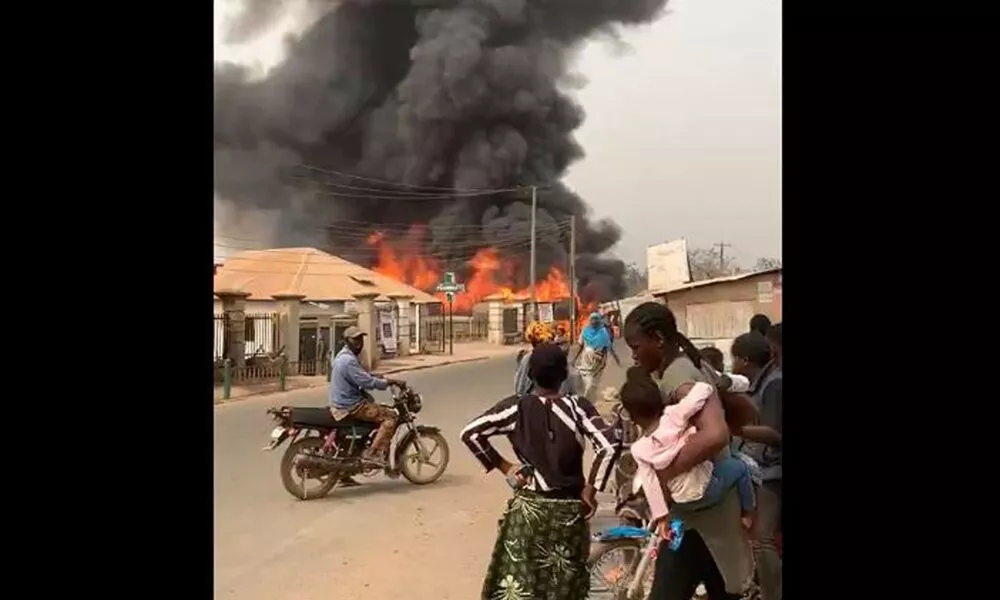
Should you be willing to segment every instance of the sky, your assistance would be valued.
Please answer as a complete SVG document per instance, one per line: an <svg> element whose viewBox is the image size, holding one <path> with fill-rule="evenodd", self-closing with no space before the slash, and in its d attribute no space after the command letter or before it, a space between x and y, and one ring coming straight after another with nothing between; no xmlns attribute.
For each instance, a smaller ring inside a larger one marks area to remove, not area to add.
<svg viewBox="0 0 1000 600"><path fill-rule="evenodd" d="M684 237L690 247L707 247L720 241L733 245L725 249L748 267L760 257L781 258L781 1L772 0L676 0L671 3L672 12L650 26L625 31L622 38L631 48L624 56L609 43L595 42L583 50L575 67L590 81L576 96L588 115L577 136L588 156L571 167L567 182L590 204L597 216L612 216L626 232L616 251L623 259L645 264L645 246Z"/></svg>
<svg viewBox="0 0 1000 600"><path fill-rule="evenodd" d="M615 251L620 257L644 267L646 246L683 237L690 248L707 247L720 241L732 245L725 250L749 268L760 257L781 258L781 0L671 0L669 13L650 26L623 30L620 44L598 39L581 49L574 69L589 82L574 94L588 116L576 134L587 156L572 166L565 181L592 207L595 216L611 216L626 232ZM294 16L250 45L235 48L222 46L218 39L228 0L216 0L216 57L239 62L257 61L263 70L280 58L281 38L294 21Z"/></svg>

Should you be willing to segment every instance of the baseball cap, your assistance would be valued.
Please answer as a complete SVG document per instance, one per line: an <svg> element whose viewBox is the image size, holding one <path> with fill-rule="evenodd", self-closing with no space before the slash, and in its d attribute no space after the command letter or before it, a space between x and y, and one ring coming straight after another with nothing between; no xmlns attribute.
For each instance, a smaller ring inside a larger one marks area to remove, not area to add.
<svg viewBox="0 0 1000 600"><path fill-rule="evenodd" d="M356 326L349 326L344 332L344 339L353 339L362 336L367 335Z"/></svg>

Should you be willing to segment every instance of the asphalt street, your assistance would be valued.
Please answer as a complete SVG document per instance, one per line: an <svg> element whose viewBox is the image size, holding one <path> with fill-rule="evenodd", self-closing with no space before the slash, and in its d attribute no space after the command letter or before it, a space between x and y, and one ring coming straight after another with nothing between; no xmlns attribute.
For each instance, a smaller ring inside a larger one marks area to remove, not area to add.
<svg viewBox="0 0 1000 600"><path fill-rule="evenodd" d="M362 488L336 489L325 499L304 502L291 497L281 486L278 469L281 451L261 452L274 423L264 414L268 407L285 405L322 406L326 401L326 389L308 389L216 406L214 418L215 597L247 600L375 599L405 597L415 600L469 600L477 598L494 540L497 521L510 492L499 474L486 475L457 437L465 422L510 392L513 385L514 355L398 375L422 393L425 403L417 422L441 427L450 445L449 468L439 481L423 487L379 476L363 480ZM601 387L620 384L624 372L610 363ZM496 446L511 457L506 440L499 439ZM593 527L605 526L607 518L595 520ZM618 352L628 364L626 347Z"/></svg>

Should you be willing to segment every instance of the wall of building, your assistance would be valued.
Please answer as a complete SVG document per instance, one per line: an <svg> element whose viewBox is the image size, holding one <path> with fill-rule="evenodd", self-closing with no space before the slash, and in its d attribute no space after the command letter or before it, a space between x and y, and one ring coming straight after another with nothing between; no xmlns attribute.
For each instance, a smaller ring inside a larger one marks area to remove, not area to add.
<svg viewBox="0 0 1000 600"><path fill-rule="evenodd" d="M730 363L729 351L733 338L748 331L750 318L755 314L765 314L774 322L781 322L781 272L774 272L749 277L734 281L724 282L671 292L659 299L664 300L676 317L679 329L698 347L711 346L719 348L726 357L726 365Z"/></svg>
<svg viewBox="0 0 1000 600"><path fill-rule="evenodd" d="M246 345L246 355L250 356L257 352L264 353L277 351L278 342L272 322L265 318L256 318L247 333L251 334ZM316 318L321 316L334 317L345 313L356 312L356 304L353 300L348 302L338 301L324 302L325 308L307 303L302 303L300 310L300 327L315 327ZM278 311L277 301L251 300L246 302L245 313L246 317L264 317L272 315ZM219 319L214 319L214 357L223 356L224 344L224 323ZM411 304L408 323L412 324L416 323L416 315L420 305ZM215 315L221 315L223 311L221 299L214 299L213 311ZM380 302L375 304L377 309L384 309L393 307L395 303ZM411 336L411 346L417 341ZM394 320L398 319L398 315L394 314Z"/></svg>

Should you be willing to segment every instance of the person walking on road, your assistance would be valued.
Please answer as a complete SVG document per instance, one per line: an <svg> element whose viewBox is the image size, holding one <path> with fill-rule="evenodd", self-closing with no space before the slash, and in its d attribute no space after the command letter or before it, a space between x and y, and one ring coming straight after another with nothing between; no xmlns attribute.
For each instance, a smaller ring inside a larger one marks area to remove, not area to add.
<svg viewBox="0 0 1000 600"><path fill-rule="evenodd" d="M576 368L580 375L583 386L582 395L593 402L595 389L597 390L610 353L620 367L621 362L614 349L612 335L608 326L598 312L594 312L590 315L588 323L582 330L577 345L577 350L575 357Z"/></svg>
<svg viewBox="0 0 1000 600"><path fill-rule="evenodd" d="M701 582L709 600L737 600L752 574L752 557L741 522L740 503L735 489L730 489L717 504L697 511L685 510L683 504L674 504L670 511L684 523L685 532L680 545L675 552L664 541L658 551L650 599L656 600L690 600ZM624 337L632 352L634 361L652 375L666 403L674 404L688 393L696 382L714 383L714 369L702 369L702 358L691 342L678 331L675 316L665 305L655 302L645 302L631 311L625 320ZM725 400L714 390L701 410L690 419L696 430L667 468L655 472L669 503L668 483L706 460L720 461L730 457L729 445L730 435L727 423L737 429L750 422L754 415L753 406L745 396L726 394Z"/></svg>
<svg viewBox="0 0 1000 600"><path fill-rule="evenodd" d="M597 510L596 491L605 486L620 451L620 445L615 430L605 423L591 403L578 396L560 394L558 390L568 375L567 356L557 345L545 343L536 346L530 354L528 369L535 386L530 394L510 396L471 421L462 431L461 439L488 472L499 469L515 492L505 508L481 595L484 600L511 599L579 600L588 596L590 579L587 563L590 543L588 521ZM490 443L489 437L505 434L509 439L517 460L517 465L502 457ZM588 478L583 478L583 439L589 440L596 453Z"/></svg>
<svg viewBox="0 0 1000 600"><path fill-rule="evenodd" d="M734 440L734 447L756 461L760 468L762 483L758 491L758 513L753 532L753 545L762 600L780 600L782 592L781 577L781 559L776 546L776 536L780 530L781 508L782 452L781 448L782 414L782 374L780 366L772 359L768 340L755 332L736 337L731 348L734 372L749 377L751 394L760 416L757 422L742 428L739 439Z"/></svg>
<svg viewBox="0 0 1000 600"><path fill-rule="evenodd" d="M364 369L358 358L363 348L366 334L354 325L346 329L344 334L345 340L343 348L337 353L332 362L332 370L329 391L329 405L333 418L338 421L348 417L378 424L378 429L371 446L363 455L364 459L384 466L387 462L387 454L396 423L396 413L391 409L376 402L367 390L386 390L390 385L405 386L404 382L393 379L376 377Z"/></svg>

